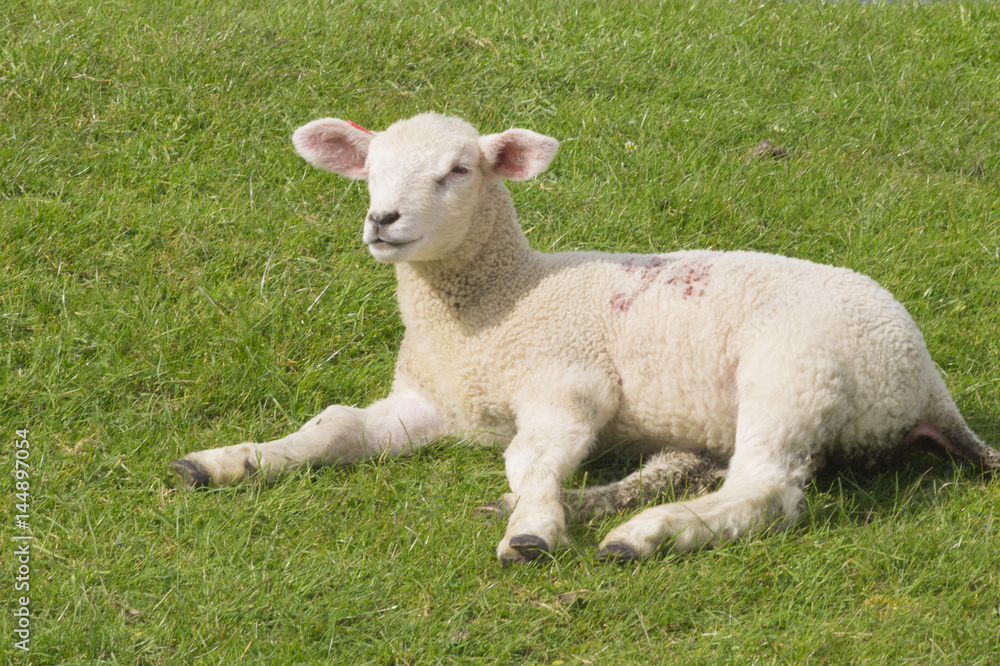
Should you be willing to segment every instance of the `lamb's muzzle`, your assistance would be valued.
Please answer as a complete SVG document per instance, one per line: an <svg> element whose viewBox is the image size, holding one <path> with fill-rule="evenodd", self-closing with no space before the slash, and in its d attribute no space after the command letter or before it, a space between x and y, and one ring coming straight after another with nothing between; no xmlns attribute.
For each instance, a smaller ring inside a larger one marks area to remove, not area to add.
<svg viewBox="0 0 1000 666"><path fill-rule="evenodd" d="M370 213L369 218L377 230L390 225L397 221L401 215L397 212L393 212L387 213L380 214Z"/></svg>

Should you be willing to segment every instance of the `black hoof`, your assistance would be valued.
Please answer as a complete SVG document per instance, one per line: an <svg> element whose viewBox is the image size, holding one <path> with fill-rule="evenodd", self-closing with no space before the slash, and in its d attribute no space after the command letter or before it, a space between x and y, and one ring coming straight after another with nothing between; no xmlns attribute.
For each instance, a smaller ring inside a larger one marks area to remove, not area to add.
<svg viewBox="0 0 1000 666"><path fill-rule="evenodd" d="M511 538L509 542L510 547L516 552L516 557L512 559L503 559L505 565L511 563L523 564L535 560L541 556L549 553L549 547L545 540L534 535L518 535Z"/></svg>
<svg viewBox="0 0 1000 666"><path fill-rule="evenodd" d="M183 482L187 488L192 489L210 486L211 482L210 475L198 464L186 459L179 459L169 464L169 469L177 475Z"/></svg>
<svg viewBox="0 0 1000 666"><path fill-rule="evenodd" d="M502 499L479 506L476 510L485 520L506 520L510 515L506 502Z"/></svg>
<svg viewBox="0 0 1000 666"><path fill-rule="evenodd" d="M514 551L514 556L501 555L499 559L500 563L503 568L506 568L511 565L520 565L527 564L532 560L530 560L517 551Z"/></svg>
<svg viewBox="0 0 1000 666"><path fill-rule="evenodd" d="M598 553L599 560L603 562L613 562L621 564L625 564L642 559L637 552L629 546L621 542L612 542L600 549Z"/></svg>

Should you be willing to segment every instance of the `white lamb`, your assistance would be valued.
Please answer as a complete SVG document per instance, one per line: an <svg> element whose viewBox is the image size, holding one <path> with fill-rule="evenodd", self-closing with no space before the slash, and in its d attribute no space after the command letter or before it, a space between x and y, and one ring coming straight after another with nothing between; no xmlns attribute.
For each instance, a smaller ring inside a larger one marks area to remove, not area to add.
<svg viewBox="0 0 1000 666"><path fill-rule="evenodd" d="M367 179L371 202L362 237L377 261L396 264L399 306L405 329L391 394L364 409L331 405L296 433L265 444L249 443L192 453L170 465L188 487L236 483L257 472L271 479L300 466L342 464L373 456L407 454L440 437L473 433L502 445L511 492L497 511L509 514L507 530L496 551L502 562L525 562L566 543L567 508L573 516L614 511L688 484L702 490L724 477L720 488L697 498L649 507L607 535L600 545L601 558L624 561L649 556L662 546L685 550L727 542L756 529L790 526L800 512L804 485L818 467L829 462L870 468L917 444L928 444L991 469L1000 468L1000 453L983 444L964 422L931 359L919 331L903 307L873 281L849 270L759 253L690 251L659 255L536 252L526 243L504 180L527 180L544 171L556 154L558 141L521 128L482 137L463 120L425 113L376 133L338 119L317 119L294 132L297 151L315 166L355 179ZM582 492L559 490L568 473L588 457L611 448L651 458L643 469L619 483Z"/></svg>

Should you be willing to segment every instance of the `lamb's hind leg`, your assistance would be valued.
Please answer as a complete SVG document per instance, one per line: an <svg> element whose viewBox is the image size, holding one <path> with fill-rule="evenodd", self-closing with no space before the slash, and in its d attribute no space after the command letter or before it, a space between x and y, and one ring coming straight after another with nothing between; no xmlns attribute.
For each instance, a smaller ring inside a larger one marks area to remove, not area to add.
<svg viewBox="0 0 1000 666"><path fill-rule="evenodd" d="M653 500L687 496L695 496L718 485L725 476L726 465L704 456L682 451L662 451L654 455L635 472L614 483L588 488L564 490L561 498L571 520L579 522L607 517L625 511L635 509Z"/></svg>
<svg viewBox="0 0 1000 666"><path fill-rule="evenodd" d="M725 480L718 491L691 500L657 506L647 509L609 533L600 545L599 555L604 559L627 561L650 556L664 543L676 550L685 551L731 541L751 531L770 527L782 529L791 525L800 514L804 485L812 474L811 455L839 424L830 422L830 405L836 403L836 391L824 392L818 388L798 396L787 388L759 397L747 396L740 402L734 451Z"/></svg>
<svg viewBox="0 0 1000 666"><path fill-rule="evenodd" d="M407 454L444 434L441 420L432 404L420 395L412 392L399 392L364 409L336 405L329 407L311 420L297 432L283 438L265 443L247 443L191 453L170 464L170 468L187 487L218 486L238 483L259 472L269 481L300 467L342 464L387 453L392 456Z"/></svg>
<svg viewBox="0 0 1000 666"><path fill-rule="evenodd" d="M651 501L688 495L693 496L715 487L725 477L725 465L715 460L689 452L677 451L662 451L655 454L641 466L639 470L613 483L579 489L564 489L560 491L560 502L565 507L569 521L581 522L603 518L625 511L635 509ZM507 493L502 498L481 507L481 511L495 518L507 518L514 509L515 501L513 493Z"/></svg>

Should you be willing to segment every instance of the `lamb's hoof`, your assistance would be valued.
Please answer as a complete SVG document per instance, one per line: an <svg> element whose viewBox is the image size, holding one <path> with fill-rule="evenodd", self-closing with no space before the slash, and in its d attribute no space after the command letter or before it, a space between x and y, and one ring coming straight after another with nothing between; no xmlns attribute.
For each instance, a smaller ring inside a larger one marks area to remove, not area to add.
<svg viewBox="0 0 1000 666"><path fill-rule="evenodd" d="M509 542L510 550L506 553L500 555L501 563L505 566L512 564L526 564L539 558L540 556L548 554L550 550L547 542L543 539L534 535L518 535L510 538Z"/></svg>
<svg viewBox="0 0 1000 666"><path fill-rule="evenodd" d="M476 512L481 515L484 520L505 520L509 518L510 514L510 510L504 498L477 507Z"/></svg>
<svg viewBox="0 0 1000 666"><path fill-rule="evenodd" d="M614 562L620 564L626 564L640 560L641 556L633 548L622 542L612 542L601 548L598 552L598 557L601 562Z"/></svg>
<svg viewBox="0 0 1000 666"><path fill-rule="evenodd" d="M203 487L207 487L211 485L211 478L207 471L199 464L186 459L178 459L169 464L169 469L176 474L188 489L193 489Z"/></svg>

